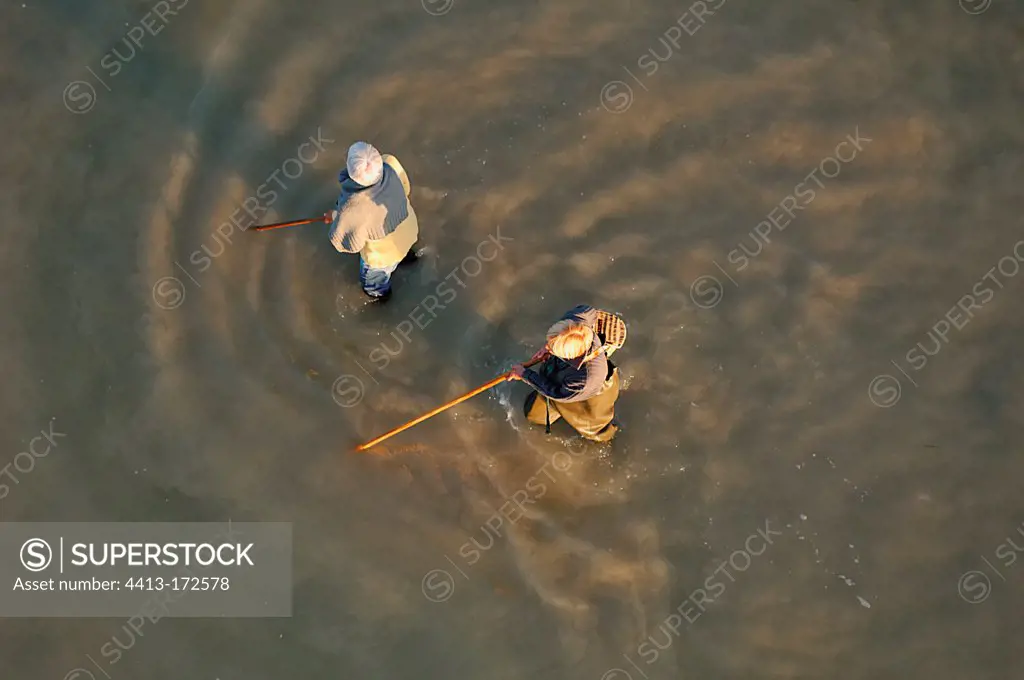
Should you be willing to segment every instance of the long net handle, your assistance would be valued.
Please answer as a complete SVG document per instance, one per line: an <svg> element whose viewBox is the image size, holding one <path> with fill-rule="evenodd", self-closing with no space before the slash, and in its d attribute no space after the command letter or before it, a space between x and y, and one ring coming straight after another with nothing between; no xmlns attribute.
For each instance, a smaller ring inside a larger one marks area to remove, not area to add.
<svg viewBox="0 0 1024 680"><path fill-rule="evenodd" d="M486 383L414 419L381 435L370 441L356 447L354 451L365 451L393 436L422 422L499 384L508 380L512 372L507 372ZM538 363L540 359L526 363L523 367L528 367Z"/></svg>
<svg viewBox="0 0 1024 680"><path fill-rule="evenodd" d="M487 383L412 420L379 436L372 440L356 447L355 451L364 451L389 438L426 420L458 404L507 380L510 374L506 373L495 378Z"/></svg>
<svg viewBox="0 0 1024 680"><path fill-rule="evenodd" d="M263 231L301 225L319 221L328 222L326 214L321 216L291 221L252 227L248 231Z"/></svg>

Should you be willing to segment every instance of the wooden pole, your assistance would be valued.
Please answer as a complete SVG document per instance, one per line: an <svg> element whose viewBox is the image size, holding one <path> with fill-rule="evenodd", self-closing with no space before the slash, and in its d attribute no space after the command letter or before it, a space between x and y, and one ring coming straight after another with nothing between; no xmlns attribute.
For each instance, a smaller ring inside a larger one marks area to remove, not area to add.
<svg viewBox="0 0 1024 680"><path fill-rule="evenodd" d="M486 383L400 426L391 430L368 442L356 447L355 451L364 451L393 436L422 422L456 405L509 379L510 374L506 373L497 377Z"/></svg>
<svg viewBox="0 0 1024 680"><path fill-rule="evenodd" d="M324 215L316 217L265 225L248 228L248 231L257 231L255 232L301 225L319 221L327 222L327 215Z"/></svg>
<svg viewBox="0 0 1024 680"><path fill-rule="evenodd" d="M476 388L426 413L367 442L356 447L354 451L365 451L393 436L422 422L499 384L511 378L511 372L507 372ZM528 362L524 367L530 367L541 360Z"/></svg>

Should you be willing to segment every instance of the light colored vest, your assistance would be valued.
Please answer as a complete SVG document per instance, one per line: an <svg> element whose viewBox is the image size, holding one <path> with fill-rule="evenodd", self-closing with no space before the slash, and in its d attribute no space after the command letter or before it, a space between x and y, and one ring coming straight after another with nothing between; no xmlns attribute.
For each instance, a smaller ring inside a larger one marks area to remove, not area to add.
<svg viewBox="0 0 1024 680"><path fill-rule="evenodd" d="M410 202L408 206L408 217L390 234L383 239L367 241L360 253L361 257L370 268L387 268L398 264L406 255L418 239L418 220ZM408 201L411 191L411 185L405 170L396 158L389 154L384 154L381 159L394 170L401 180Z"/></svg>

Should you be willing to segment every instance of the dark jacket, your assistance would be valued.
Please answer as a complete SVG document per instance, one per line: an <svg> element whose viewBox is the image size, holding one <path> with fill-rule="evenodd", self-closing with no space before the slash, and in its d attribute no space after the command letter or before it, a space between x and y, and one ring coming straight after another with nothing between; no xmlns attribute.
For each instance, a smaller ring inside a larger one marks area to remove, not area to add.
<svg viewBox="0 0 1024 680"><path fill-rule="evenodd" d="M610 375L609 361L603 352L583 364L578 360L570 362L551 355L536 370L528 368L523 371L523 380L544 396L559 402L577 402L586 400L600 393ZM597 310L589 305L578 305L561 316L560 320L569 319L589 326L594 332L594 342L584 357L597 351L603 346L596 330Z"/></svg>

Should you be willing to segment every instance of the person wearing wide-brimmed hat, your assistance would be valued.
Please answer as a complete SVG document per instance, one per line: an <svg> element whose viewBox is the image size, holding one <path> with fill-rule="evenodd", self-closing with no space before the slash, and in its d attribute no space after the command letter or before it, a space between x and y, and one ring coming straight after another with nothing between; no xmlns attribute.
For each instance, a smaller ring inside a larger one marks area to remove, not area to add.
<svg viewBox="0 0 1024 680"><path fill-rule="evenodd" d="M616 367L607 356L608 348L597 329L598 309L585 305L578 305L564 314L562 318L548 329L546 347L534 356L533 360L543 360L536 370L519 365L512 367L511 378L525 382L536 390L528 395L524 404L525 415L531 423L549 426L561 417L583 436L594 441L610 441L620 428L614 421L615 403L619 394L619 375Z"/></svg>

